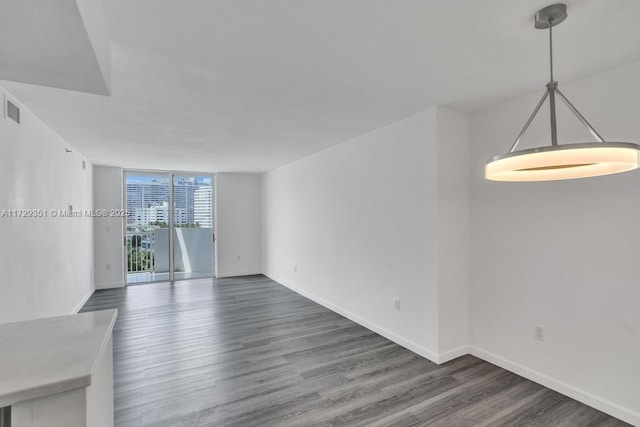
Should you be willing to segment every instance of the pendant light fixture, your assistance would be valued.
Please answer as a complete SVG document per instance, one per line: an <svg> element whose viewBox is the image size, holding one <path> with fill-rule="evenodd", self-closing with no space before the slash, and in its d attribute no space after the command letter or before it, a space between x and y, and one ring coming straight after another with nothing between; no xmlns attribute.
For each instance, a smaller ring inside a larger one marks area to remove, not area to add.
<svg viewBox="0 0 640 427"><path fill-rule="evenodd" d="M606 142L564 95L559 89L553 75L553 49L552 28L567 19L567 8L565 4L560 3L547 6L535 14L535 29L549 29L550 61L550 80L547 84L545 92L510 149L508 153L495 156L486 163L485 170L485 179L497 181L548 181L589 177L612 174L637 169L640 165L640 146L634 143L620 142ZM558 144L556 117L556 97L560 98L577 118L590 132L597 142ZM516 151L518 144L547 98L549 101L550 113L551 145Z"/></svg>

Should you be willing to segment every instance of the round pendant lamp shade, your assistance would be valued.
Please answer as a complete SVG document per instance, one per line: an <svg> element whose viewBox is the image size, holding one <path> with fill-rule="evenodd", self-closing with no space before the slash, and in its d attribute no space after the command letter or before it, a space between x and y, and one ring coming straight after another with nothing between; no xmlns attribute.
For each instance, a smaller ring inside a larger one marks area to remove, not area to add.
<svg viewBox="0 0 640 427"><path fill-rule="evenodd" d="M582 143L540 147L526 150L522 150L494 157L485 167L485 179L496 181L546 181L592 177L619 173L635 169L640 166L640 146L632 143Z"/></svg>

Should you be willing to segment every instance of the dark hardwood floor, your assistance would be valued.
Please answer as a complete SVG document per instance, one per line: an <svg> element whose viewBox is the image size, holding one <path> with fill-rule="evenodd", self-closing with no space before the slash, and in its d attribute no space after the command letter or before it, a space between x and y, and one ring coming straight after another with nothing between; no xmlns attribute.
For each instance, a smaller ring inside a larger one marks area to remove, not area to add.
<svg viewBox="0 0 640 427"><path fill-rule="evenodd" d="M472 356L465 356L439 366L260 275L240 278L198 280L136 286L128 288L96 291L81 311L119 308L119 315L114 333L114 383L116 426L279 426L283 425L412 426L618 426L626 424L603 413Z"/></svg>

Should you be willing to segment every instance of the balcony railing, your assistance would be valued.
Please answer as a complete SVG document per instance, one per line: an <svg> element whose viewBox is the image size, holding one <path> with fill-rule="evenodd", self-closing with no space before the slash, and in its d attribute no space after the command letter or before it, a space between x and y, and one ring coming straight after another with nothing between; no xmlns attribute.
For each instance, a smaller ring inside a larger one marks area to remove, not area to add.
<svg viewBox="0 0 640 427"><path fill-rule="evenodd" d="M127 230L126 240L127 256L127 273L146 272L155 272L155 230L147 231L133 231Z"/></svg>
<svg viewBox="0 0 640 427"><path fill-rule="evenodd" d="M127 229L126 241L127 259L127 273L169 273L169 229L162 227L144 228L137 226L132 226ZM209 228L180 228L175 228L174 267L176 272L213 274L213 230Z"/></svg>

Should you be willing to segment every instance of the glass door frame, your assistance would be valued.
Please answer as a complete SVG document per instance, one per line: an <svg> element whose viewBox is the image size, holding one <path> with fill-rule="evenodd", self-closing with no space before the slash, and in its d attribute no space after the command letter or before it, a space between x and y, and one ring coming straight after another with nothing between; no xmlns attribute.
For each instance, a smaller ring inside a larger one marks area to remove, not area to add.
<svg viewBox="0 0 640 427"><path fill-rule="evenodd" d="M216 173L172 170L166 170L122 168L122 205L126 211L127 204L126 181L127 175L136 174L144 175L145 174L162 176L168 178L168 239L169 261L169 282L175 282L175 228L174 217L175 213L173 204L174 200L174 176L211 176L212 193L211 208L213 234L211 268L212 269L211 278L215 278L217 270L217 222L215 213L217 185L217 178ZM123 282L127 287L129 284L128 280L127 245L127 225L128 211L127 215L123 216L123 239L124 243L123 248ZM136 282L135 284L142 284L164 282L155 280L147 282ZM188 279L178 279L181 280L190 280Z"/></svg>

